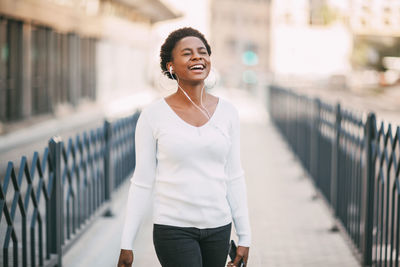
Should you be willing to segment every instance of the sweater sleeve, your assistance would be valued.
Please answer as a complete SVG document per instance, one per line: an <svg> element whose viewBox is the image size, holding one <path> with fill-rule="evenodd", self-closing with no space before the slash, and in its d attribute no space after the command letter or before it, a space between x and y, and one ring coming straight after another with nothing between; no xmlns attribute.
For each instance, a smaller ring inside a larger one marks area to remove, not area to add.
<svg viewBox="0 0 400 267"><path fill-rule="evenodd" d="M240 124L238 115L236 109L231 129L231 139L232 143L227 162L225 167L228 178L227 183L227 199L230 207L235 228L238 239L238 245L242 246L249 247L251 243L251 232L248 211L246 187L243 170L241 166L240 157Z"/></svg>
<svg viewBox="0 0 400 267"><path fill-rule="evenodd" d="M125 218L121 241L121 249L132 250L134 241L140 226L142 219L146 212L152 198L152 190L156 174L156 143L151 126L147 120L145 112L143 111L140 116L137 123L135 135L136 164L134 173L132 177L128 195Z"/></svg>

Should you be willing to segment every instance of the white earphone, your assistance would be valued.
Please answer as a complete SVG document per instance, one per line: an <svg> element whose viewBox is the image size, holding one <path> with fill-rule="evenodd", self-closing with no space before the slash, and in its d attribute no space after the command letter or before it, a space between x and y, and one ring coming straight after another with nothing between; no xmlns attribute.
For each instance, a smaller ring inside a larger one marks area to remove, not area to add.
<svg viewBox="0 0 400 267"><path fill-rule="evenodd" d="M188 99L198 110L202 112L205 117L209 120L211 117L208 111L204 106L202 102L203 97L204 85L203 88L201 89L200 104L201 107L200 107L195 103L192 100L186 92L182 88L179 84L179 79L177 75L175 76L172 75L173 68L171 65L169 68L169 72L172 78L176 80L177 82L178 87L184 94Z"/></svg>

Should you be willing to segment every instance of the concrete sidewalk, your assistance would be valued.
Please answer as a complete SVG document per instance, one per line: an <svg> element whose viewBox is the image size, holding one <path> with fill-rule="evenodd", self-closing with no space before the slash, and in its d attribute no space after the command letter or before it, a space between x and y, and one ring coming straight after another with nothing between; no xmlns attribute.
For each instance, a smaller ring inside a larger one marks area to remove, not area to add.
<svg viewBox="0 0 400 267"><path fill-rule="evenodd" d="M299 163L273 125L269 120L264 108L244 93L233 91L216 94L228 99L235 104L240 112L242 123L242 162L246 175L253 240L250 252L249 266L258 267L300 267L359 266L343 236L339 233L333 233L329 231L333 223L333 219L327 208L320 199L313 199L315 192L310 180L306 176ZM129 184L127 182L114 196L113 209L115 216L111 218L100 218L94 224L82 237L80 241L63 257L64 266L116 266L119 253L119 244L124 214L127 191ZM134 266L159 267L152 243L152 223L149 215L143 225L137 240Z"/></svg>

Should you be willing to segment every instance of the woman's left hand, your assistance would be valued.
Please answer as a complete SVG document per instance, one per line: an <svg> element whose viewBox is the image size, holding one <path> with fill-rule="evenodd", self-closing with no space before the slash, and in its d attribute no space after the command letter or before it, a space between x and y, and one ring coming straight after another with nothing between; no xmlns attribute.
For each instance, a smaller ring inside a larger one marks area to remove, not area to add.
<svg viewBox="0 0 400 267"><path fill-rule="evenodd" d="M237 249L236 253L236 257L232 263L232 261L228 262L227 267L240 267L239 264L240 260L243 259L244 265L245 266L247 266L248 257L249 253L249 247L238 246Z"/></svg>

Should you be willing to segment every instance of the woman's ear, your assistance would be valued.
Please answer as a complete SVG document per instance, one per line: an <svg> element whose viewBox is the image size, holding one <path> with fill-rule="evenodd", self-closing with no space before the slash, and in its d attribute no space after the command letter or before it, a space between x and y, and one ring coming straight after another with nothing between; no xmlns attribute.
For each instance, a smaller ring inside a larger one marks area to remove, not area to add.
<svg viewBox="0 0 400 267"><path fill-rule="evenodd" d="M168 72L170 72L171 76L173 74L173 70L172 63L167 63L167 68Z"/></svg>
<svg viewBox="0 0 400 267"><path fill-rule="evenodd" d="M173 72L174 74L173 69L172 63L168 63L167 66L167 70L172 77L173 77Z"/></svg>

